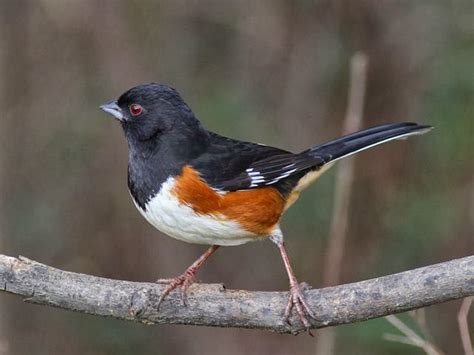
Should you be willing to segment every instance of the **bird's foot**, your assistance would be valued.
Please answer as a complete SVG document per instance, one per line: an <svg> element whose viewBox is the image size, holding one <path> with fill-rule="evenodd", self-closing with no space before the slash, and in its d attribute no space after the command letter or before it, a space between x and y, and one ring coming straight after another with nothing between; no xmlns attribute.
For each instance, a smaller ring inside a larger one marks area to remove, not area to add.
<svg viewBox="0 0 474 355"><path fill-rule="evenodd" d="M284 315L284 319L287 323L291 325L289 321L292 309L295 309L298 315L300 320L310 335L313 336L310 330L311 324L308 319L307 316L314 319L316 318L314 313L310 308L305 299L303 292L304 290L309 288L308 284L302 283L303 284L294 283L290 285L288 301L285 311Z"/></svg>
<svg viewBox="0 0 474 355"><path fill-rule="evenodd" d="M160 283L168 284L168 285L163 292L160 297L157 304L157 310L160 306L165 297L176 288L180 287L181 299L184 305L187 306L187 290L191 284L193 284L195 280L195 276L197 269L192 267L190 267L181 275L173 279L159 279L155 282Z"/></svg>
<svg viewBox="0 0 474 355"><path fill-rule="evenodd" d="M196 272L209 257L211 255L220 247L216 245L212 245L190 266L186 270L183 274L173 279L160 279L155 282L160 283L165 283L169 285L165 289L161 295L157 305L157 311L161 304L164 299L170 292L179 287L181 288L181 298L184 306L187 306L186 297L186 292L188 288L194 281Z"/></svg>

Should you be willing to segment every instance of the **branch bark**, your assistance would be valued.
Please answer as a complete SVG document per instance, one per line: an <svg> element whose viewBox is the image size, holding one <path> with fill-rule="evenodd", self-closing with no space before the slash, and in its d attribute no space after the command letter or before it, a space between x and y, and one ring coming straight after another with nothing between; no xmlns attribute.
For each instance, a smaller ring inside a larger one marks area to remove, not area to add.
<svg viewBox="0 0 474 355"><path fill-rule="evenodd" d="M157 313L156 304L165 286L157 284L114 280L60 270L22 257L17 258L0 255L0 290L25 297L23 301L101 316L105 316L149 324L185 324L224 327L236 327L268 330L283 333L298 333L304 329L296 318L291 319L293 327L282 322L288 292L253 292L238 290L227 290L222 284L195 284L189 288L188 307L183 306L178 294L174 292L167 297ZM333 287L307 290L307 301L318 316L318 320L312 320L312 327L318 328L356 322L474 295L474 255L463 258L374 279Z"/></svg>

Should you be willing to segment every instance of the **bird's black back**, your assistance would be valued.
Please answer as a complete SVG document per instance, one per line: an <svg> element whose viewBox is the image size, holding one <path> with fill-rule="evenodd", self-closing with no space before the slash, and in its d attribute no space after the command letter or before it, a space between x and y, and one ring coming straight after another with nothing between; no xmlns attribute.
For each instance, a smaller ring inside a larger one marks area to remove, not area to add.
<svg viewBox="0 0 474 355"><path fill-rule="evenodd" d="M251 189L269 186L276 188L283 196L287 196L305 174L321 167L328 162L337 160L354 153L387 141L406 137L410 135L425 133L431 127L410 123L388 124L371 128L339 138L296 154L277 148L228 138L206 130L201 124L187 104L182 99L176 90L162 84L148 84L133 88L120 97L118 104L125 115L122 124L128 142L129 152L128 184L132 195L139 206L145 208L146 203L158 192L165 181L180 174L184 166L191 166L211 188L225 192ZM143 107L143 114L138 117L131 117L127 112L130 106L137 103Z"/></svg>

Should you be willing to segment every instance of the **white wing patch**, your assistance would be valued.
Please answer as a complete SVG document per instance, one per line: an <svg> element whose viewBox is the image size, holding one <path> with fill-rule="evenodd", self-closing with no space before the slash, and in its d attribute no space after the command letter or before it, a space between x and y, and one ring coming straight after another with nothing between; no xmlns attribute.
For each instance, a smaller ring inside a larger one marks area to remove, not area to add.
<svg viewBox="0 0 474 355"><path fill-rule="evenodd" d="M246 172L250 178L250 188L256 187L264 185L270 185L274 184L282 179L289 177L293 173L299 169L293 167L297 164L293 163L285 166L281 168L281 170L277 176L273 173L270 178L258 171L254 170L254 168L250 168L246 169Z"/></svg>
<svg viewBox="0 0 474 355"><path fill-rule="evenodd" d="M253 168L248 168L250 169L246 169L246 171L251 180L250 187L250 188L259 186L260 185L263 183L265 183L265 178L260 172L256 171L255 172Z"/></svg>

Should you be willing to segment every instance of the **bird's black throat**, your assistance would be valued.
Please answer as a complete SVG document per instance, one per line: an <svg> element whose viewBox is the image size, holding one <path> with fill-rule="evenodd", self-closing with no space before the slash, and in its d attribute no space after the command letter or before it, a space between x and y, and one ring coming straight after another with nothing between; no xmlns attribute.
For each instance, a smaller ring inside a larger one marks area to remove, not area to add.
<svg viewBox="0 0 474 355"><path fill-rule="evenodd" d="M128 185L130 193L137 204L144 210L147 202L158 193L162 185L168 178L178 176L181 172L183 167L202 153L205 152L209 144L209 134L196 119L196 124L191 127L176 127L176 132L171 131L164 134L158 131L149 138L145 140L136 135L134 131L125 126L123 127L128 144L129 155L128 164Z"/></svg>

